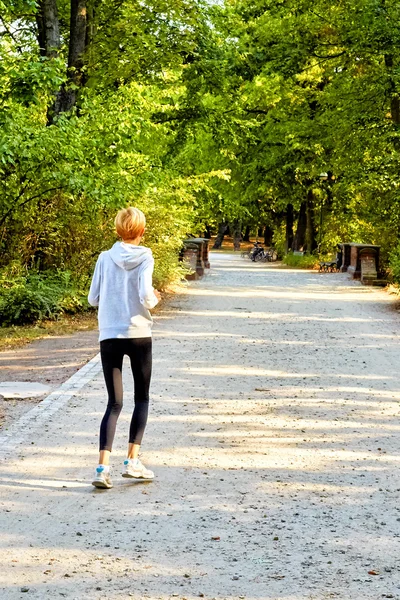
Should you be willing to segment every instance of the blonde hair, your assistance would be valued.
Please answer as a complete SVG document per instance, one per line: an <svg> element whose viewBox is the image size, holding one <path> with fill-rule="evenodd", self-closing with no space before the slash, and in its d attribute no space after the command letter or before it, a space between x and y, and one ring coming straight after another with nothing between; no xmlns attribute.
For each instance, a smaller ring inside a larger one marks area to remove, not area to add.
<svg viewBox="0 0 400 600"><path fill-rule="evenodd" d="M144 230L146 222L145 216L142 211L134 207L130 207L125 209L121 209L117 214L115 220L115 226L117 234L124 240L136 239Z"/></svg>

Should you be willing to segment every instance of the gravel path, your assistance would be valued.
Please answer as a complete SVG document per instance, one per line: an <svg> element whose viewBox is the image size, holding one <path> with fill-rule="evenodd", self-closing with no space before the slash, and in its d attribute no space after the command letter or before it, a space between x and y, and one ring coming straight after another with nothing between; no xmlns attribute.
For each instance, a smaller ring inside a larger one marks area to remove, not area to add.
<svg viewBox="0 0 400 600"><path fill-rule="evenodd" d="M6 599L32 598L105 599L208 599L229 600L360 599L400 598L400 477L398 467L400 447L398 363L400 320L388 295L348 281L345 275L297 271L250 263L232 255L212 255L212 272L173 299L156 318L153 406L143 449L143 461L156 471L157 479L152 483L135 484L119 477L131 407L129 372L126 368L126 409L122 415L113 456L115 489L108 491L93 490L89 484L97 457L97 431L105 401L102 376L94 364L91 380L46 420L24 427L25 440L1 466L0 509L1 544L0 597Z"/></svg>

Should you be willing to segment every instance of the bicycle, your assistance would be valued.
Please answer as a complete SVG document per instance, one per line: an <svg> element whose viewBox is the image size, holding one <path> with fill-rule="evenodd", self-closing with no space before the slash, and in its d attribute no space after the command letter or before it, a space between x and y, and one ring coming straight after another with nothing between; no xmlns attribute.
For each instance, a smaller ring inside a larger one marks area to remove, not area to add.
<svg viewBox="0 0 400 600"><path fill-rule="evenodd" d="M272 247L269 248L268 247L264 253L265 255L265 259L269 262L275 262L278 258L278 254L276 250Z"/></svg>
<svg viewBox="0 0 400 600"><path fill-rule="evenodd" d="M253 248L250 252L250 256L249 256L252 261L256 261L260 260L264 253L264 250L260 242L256 241L253 245L255 246Z"/></svg>
<svg viewBox="0 0 400 600"><path fill-rule="evenodd" d="M263 249L259 241L253 243L253 248L249 249L246 250L241 252L241 257L244 258L248 258L253 260L254 255L260 252Z"/></svg>
<svg viewBox="0 0 400 600"><path fill-rule="evenodd" d="M262 252L258 253L254 258L255 261L274 262L276 261L278 257L278 253L277 252L274 248L271 247L266 249L266 250L262 249Z"/></svg>

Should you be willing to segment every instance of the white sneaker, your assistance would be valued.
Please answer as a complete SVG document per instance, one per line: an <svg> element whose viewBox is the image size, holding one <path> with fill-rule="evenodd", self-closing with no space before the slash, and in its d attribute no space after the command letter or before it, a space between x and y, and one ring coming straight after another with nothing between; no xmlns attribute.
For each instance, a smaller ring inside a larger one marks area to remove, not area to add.
<svg viewBox="0 0 400 600"><path fill-rule="evenodd" d="M109 489L113 487L110 476L110 470L105 470L104 466L100 465L96 468L95 476L91 484L97 488L105 489Z"/></svg>
<svg viewBox="0 0 400 600"><path fill-rule="evenodd" d="M143 465L139 459L126 459L124 462L124 469L122 473L122 477L130 478L134 478L146 480L150 480L154 479L154 472L148 469Z"/></svg>

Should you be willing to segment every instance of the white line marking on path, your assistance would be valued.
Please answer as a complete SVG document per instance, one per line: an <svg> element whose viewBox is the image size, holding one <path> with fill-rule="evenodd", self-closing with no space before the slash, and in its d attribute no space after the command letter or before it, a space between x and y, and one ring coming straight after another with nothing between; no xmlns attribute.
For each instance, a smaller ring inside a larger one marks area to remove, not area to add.
<svg viewBox="0 0 400 600"><path fill-rule="evenodd" d="M100 354L98 354L67 380L32 409L27 412L0 435L0 460L5 460L9 455L15 451L16 447L24 442L29 435L40 427L55 413L67 403L69 399L75 395L99 373L101 369Z"/></svg>

